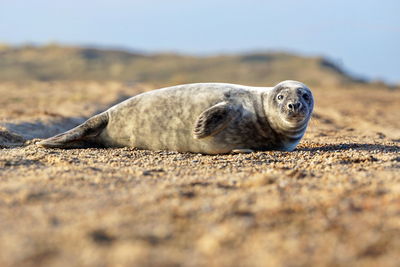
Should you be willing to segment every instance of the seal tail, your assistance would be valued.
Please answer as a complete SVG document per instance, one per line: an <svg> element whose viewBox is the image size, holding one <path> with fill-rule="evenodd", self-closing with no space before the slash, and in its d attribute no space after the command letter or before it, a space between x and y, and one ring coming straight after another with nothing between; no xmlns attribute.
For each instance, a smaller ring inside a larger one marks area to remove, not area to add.
<svg viewBox="0 0 400 267"><path fill-rule="evenodd" d="M48 148L79 148L91 146L95 144L94 140L102 131L107 125L109 120L108 113L104 112L89 119L80 125L66 132L62 133L50 138L44 140L36 144Z"/></svg>

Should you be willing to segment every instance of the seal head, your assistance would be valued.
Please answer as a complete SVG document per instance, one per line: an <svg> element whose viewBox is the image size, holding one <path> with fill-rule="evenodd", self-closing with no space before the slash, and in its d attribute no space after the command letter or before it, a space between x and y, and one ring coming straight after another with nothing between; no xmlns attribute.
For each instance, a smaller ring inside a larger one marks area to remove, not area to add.
<svg viewBox="0 0 400 267"><path fill-rule="evenodd" d="M303 136L312 113L314 105L314 99L311 91L304 83L288 80L290 81L284 81L276 85L269 93L264 95L264 111L268 121L272 128L281 136L283 149L289 151L293 150Z"/></svg>

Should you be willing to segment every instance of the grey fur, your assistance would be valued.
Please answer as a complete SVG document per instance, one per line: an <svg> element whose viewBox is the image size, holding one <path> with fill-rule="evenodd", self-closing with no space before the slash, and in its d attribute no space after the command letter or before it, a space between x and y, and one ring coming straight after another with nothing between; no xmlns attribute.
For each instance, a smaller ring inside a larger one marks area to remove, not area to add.
<svg viewBox="0 0 400 267"><path fill-rule="evenodd" d="M93 143L108 147L134 147L155 150L168 150L209 154L228 153L234 150L282 150L289 151L293 150L304 134L313 109L313 98L310 90L303 83L292 81L284 81L273 87L252 87L232 84L210 83L190 84L170 87L141 94L131 98L90 119L83 124L63 134L42 141L38 144L47 147L79 147L86 143ZM276 98L282 93L282 99Z"/></svg>

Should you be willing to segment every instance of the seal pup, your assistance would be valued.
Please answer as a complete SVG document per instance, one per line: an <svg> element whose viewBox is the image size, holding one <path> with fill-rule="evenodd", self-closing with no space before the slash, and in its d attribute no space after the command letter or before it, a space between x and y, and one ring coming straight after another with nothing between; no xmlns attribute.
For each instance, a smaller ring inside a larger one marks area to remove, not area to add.
<svg viewBox="0 0 400 267"><path fill-rule="evenodd" d="M295 81L283 81L273 87L255 87L222 83L202 83L181 85L155 90L137 95L114 106L106 111L91 118L82 124L66 132L37 143L43 147L54 148L72 148L85 147L92 145L107 147L134 147L142 149L159 150L167 150L208 154L215 154L235 152L247 152L263 150L273 150L292 151L303 137L313 110L314 101L311 91L305 84Z"/></svg>

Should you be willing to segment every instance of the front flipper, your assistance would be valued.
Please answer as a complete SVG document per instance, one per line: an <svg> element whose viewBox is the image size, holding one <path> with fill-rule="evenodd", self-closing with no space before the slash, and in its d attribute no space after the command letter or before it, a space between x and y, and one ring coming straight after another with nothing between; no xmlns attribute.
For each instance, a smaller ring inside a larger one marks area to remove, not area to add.
<svg viewBox="0 0 400 267"><path fill-rule="evenodd" d="M215 105L201 113L197 119L194 126L193 134L196 139L206 138L204 137L212 136L220 132L228 126L230 122L237 118L241 113L239 108L231 104L224 102L222 102L216 105Z"/></svg>
<svg viewBox="0 0 400 267"><path fill-rule="evenodd" d="M102 113L91 118L82 124L66 132L44 140L38 143L38 145L48 148L71 148L84 147L91 143L90 139L98 136L101 132L106 126L108 122L108 117L107 113Z"/></svg>
<svg viewBox="0 0 400 267"><path fill-rule="evenodd" d="M254 150L250 149L235 149L230 152L233 154L246 154L255 152Z"/></svg>

